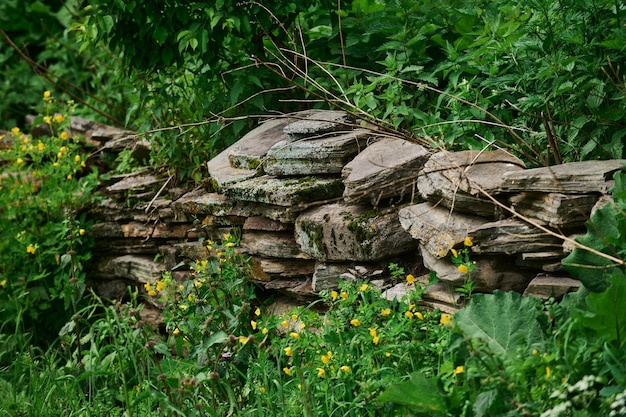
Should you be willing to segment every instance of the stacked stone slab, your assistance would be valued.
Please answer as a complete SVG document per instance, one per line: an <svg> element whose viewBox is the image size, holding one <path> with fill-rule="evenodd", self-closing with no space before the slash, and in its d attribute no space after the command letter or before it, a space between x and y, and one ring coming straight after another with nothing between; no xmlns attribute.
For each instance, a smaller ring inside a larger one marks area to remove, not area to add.
<svg viewBox="0 0 626 417"><path fill-rule="evenodd" d="M177 187L174 177L143 170L127 175L112 176L102 189L103 201L91 211L96 246L88 280L104 297L118 298L126 294L128 285L140 287L159 278L167 270L180 280L189 275L183 263L208 256L202 239L216 239L236 228L241 237L241 249L252 258L254 279L263 288L301 298L313 298L319 291L335 288L339 279L372 279L390 297L399 297L412 287L403 283L392 286L385 267L399 260L412 267L407 273L434 271L440 281L424 293L425 304L451 313L463 303L456 290L467 278L451 263L450 249L462 249L466 236L472 238L471 257L478 265L471 276L480 291L509 290L558 297L579 285L561 270L561 260L567 252L557 234L571 235L584 232L584 225L594 204L612 187L612 173L624 167L624 160L574 163L545 168L527 169L521 161L505 151L434 152L415 142L401 139L364 126L343 112L307 111L267 120L207 163L210 187L187 190ZM101 139L102 153L146 146L129 132L101 130L110 136L110 140ZM419 281L427 282L426 273Z"/></svg>

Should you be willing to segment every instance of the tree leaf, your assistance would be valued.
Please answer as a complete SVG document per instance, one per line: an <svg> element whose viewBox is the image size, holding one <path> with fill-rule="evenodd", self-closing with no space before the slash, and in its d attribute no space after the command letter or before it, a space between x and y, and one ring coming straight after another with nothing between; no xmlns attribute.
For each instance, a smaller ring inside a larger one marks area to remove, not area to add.
<svg viewBox="0 0 626 417"><path fill-rule="evenodd" d="M545 343L545 335L539 323L540 312L537 300L531 297L522 297L519 293L497 291L493 294L477 294L473 297L469 306L459 311L455 316L455 321L460 330L468 337L476 338L486 341L493 353L503 357L514 354L518 349L527 349Z"/></svg>

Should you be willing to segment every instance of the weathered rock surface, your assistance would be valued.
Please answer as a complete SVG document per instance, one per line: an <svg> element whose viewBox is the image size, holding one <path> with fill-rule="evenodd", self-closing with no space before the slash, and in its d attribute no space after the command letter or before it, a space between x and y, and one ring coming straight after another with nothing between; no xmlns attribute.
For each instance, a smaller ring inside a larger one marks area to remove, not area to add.
<svg viewBox="0 0 626 417"><path fill-rule="evenodd" d="M450 249L462 243L468 235L471 230L483 224L486 219L474 215L451 213L448 209L426 202L403 208L398 212L399 219L402 226L414 239L418 240L431 255L437 258L441 258L447 255Z"/></svg>
<svg viewBox="0 0 626 417"><path fill-rule="evenodd" d="M382 138L365 149L343 168L342 175L345 184L344 199L350 204L365 202L369 202L374 206L382 205L386 200L391 199L398 201L406 197L414 198L417 193L415 186L418 172L423 166L430 154L428 150L420 145L400 139Z"/></svg>
<svg viewBox="0 0 626 417"><path fill-rule="evenodd" d="M268 175L285 176L298 175L302 176L322 174L333 174L340 173L343 168L357 153L366 148L372 138L371 131L359 129L336 136L329 136L316 139L303 139L295 141L284 141L276 143L268 152L266 161L264 165L264 170Z"/></svg>
<svg viewBox="0 0 626 417"><path fill-rule="evenodd" d="M273 258L304 259L311 259L311 257L301 251L299 246L296 242L293 232L275 232L253 231L248 231L242 235L240 243L242 251L250 254Z"/></svg>
<svg viewBox="0 0 626 417"><path fill-rule="evenodd" d="M309 210L301 214L296 221L296 240L304 252L317 259L323 261L329 260L336 261L373 261L400 254L415 249L416 244L397 222L397 213L393 211L385 214L372 211L365 206L355 206L336 203L323 206Z"/></svg>
<svg viewBox="0 0 626 417"><path fill-rule="evenodd" d="M282 279L305 278L312 276L315 266L315 260L297 259L291 259L269 258L254 255L251 259L253 267L253 279L266 282ZM269 288L267 284L263 283L264 287Z"/></svg>
<svg viewBox="0 0 626 417"><path fill-rule="evenodd" d="M261 165L264 158L270 148L275 144L286 138L283 129L293 121L293 119L285 118L267 120L251 131L226 150L230 167L237 169L250 170L255 170Z"/></svg>
<svg viewBox="0 0 626 417"><path fill-rule="evenodd" d="M536 273L520 270L511 260L506 257L500 256L484 256L480 257L476 256L472 260L476 262L476 267L471 274L471 279L478 288L479 291L493 291L497 289L505 291L523 291ZM463 285L467 278L467 274L460 272L450 259L435 257L427 250L420 245L420 250L425 268L435 272L440 281L447 282L455 287L459 287Z"/></svg>
<svg viewBox="0 0 626 417"><path fill-rule="evenodd" d="M422 198L435 204L441 204L455 211L479 215L489 218L496 218L498 211L493 202L485 196L485 192L491 195L500 188L503 172L511 171L516 172L524 169L524 162L504 151L497 150L488 152L470 151L454 152L442 151L431 156L420 173L417 183L418 188Z"/></svg>
<svg viewBox="0 0 626 417"><path fill-rule="evenodd" d="M520 220L512 219L506 219L501 221L485 223L468 231L468 235L473 242L472 252L479 254L517 254L527 252L544 252L561 248L561 243L560 239L538 229L531 225Z"/></svg>
<svg viewBox="0 0 626 417"><path fill-rule="evenodd" d="M316 138L331 132L344 131L352 130L350 118L344 111L312 111L305 113L300 113L301 119L291 123L283 129L288 141L295 141L306 138Z"/></svg>
<svg viewBox="0 0 626 417"><path fill-rule="evenodd" d="M336 178L309 177L291 178L276 178L269 176L263 176L243 181L229 185L225 190L226 196L236 200L249 201L287 207L310 203L317 201L335 198L341 195L343 191L343 185L340 179Z"/></svg>
<svg viewBox="0 0 626 417"><path fill-rule="evenodd" d="M515 211L524 216L544 222L548 225L555 228L564 228L579 227L583 225L585 221L589 219L591 210L598 200L599 195L593 194L573 194L551 193L524 192L513 196L511 196L510 201Z"/></svg>
<svg viewBox="0 0 626 417"><path fill-rule="evenodd" d="M552 276L543 274L536 277L531 281L524 292L524 295L531 295L545 300L552 298L559 300L567 293L577 291L581 284L579 281L566 277Z"/></svg>
<svg viewBox="0 0 626 417"><path fill-rule="evenodd" d="M500 191L507 192L535 192L575 194L596 193L607 193L613 185L613 174L626 165L626 160L607 160L605 161L586 161L563 164L542 168L537 168L520 171L504 172Z"/></svg>
<svg viewBox="0 0 626 417"><path fill-rule="evenodd" d="M131 255L126 255L107 259L102 259L95 265L89 269L91 278L95 278L107 280L110 279L118 279L122 278L133 281L136 283L143 284L149 282L154 283L157 279L161 279L166 269L162 263L156 262L151 258L143 256Z"/></svg>

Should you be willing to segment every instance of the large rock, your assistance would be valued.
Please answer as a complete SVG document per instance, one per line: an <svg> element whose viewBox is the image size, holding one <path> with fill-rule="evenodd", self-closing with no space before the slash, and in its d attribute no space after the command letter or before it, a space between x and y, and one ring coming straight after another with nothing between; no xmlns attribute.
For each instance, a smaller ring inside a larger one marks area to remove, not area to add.
<svg viewBox="0 0 626 417"><path fill-rule="evenodd" d="M352 124L349 116L345 112L341 111L314 110L309 112L299 114L301 120L293 121L283 129L288 141L295 141L306 138L316 138L331 132L344 131L348 131L352 129Z"/></svg>
<svg viewBox="0 0 626 417"><path fill-rule="evenodd" d="M539 274L529 283L523 295L531 295L544 300L552 298L559 300L568 293L577 291L581 285L580 281L572 279L568 277L558 276L554 276L546 274Z"/></svg>
<svg viewBox="0 0 626 417"><path fill-rule="evenodd" d="M452 152L444 151L433 154L426 163L417 180L417 186L422 197L435 204L441 204L455 211L475 214L490 218L496 217L497 211L493 203L484 193L492 194L499 189L502 179L502 172L524 170L524 162L504 151L497 150L488 152L472 151Z"/></svg>
<svg viewBox="0 0 626 417"><path fill-rule="evenodd" d="M416 193L415 184L418 172L423 166L430 154L428 150L422 146L405 140L389 138L384 138L369 146L344 167L342 174L345 186L344 197L347 202L352 204L369 201L374 207L389 199L401 200L405 197L414 197Z"/></svg>
<svg viewBox="0 0 626 417"><path fill-rule="evenodd" d="M310 278L314 272L315 264L315 260L297 259L288 259L270 258L259 256L251 256L252 270L252 278L258 281L267 282L278 280L292 280L302 278Z"/></svg>
<svg viewBox="0 0 626 417"><path fill-rule="evenodd" d="M242 250L247 253L266 257L277 258L304 259L310 259L310 257L301 251L299 246L296 242L293 232L276 232L254 231L247 231L242 234L240 244Z"/></svg>
<svg viewBox="0 0 626 417"><path fill-rule="evenodd" d="M476 263L476 267L471 274L471 278L479 291L493 291L497 289L504 291L513 291L522 292L535 274L534 273L521 270L506 256L487 256L479 257L477 256L473 259ZM462 286L468 278L467 274L460 272L449 258L437 258L422 246L420 246L420 251L425 267L434 272L435 272L440 281L444 281L458 288Z"/></svg>
<svg viewBox="0 0 626 417"><path fill-rule="evenodd" d="M409 232L411 236L421 242L423 247L434 257L441 258L447 255L450 249L462 243L468 235L470 231L485 222L485 218L467 214L452 213L447 209L427 202L403 208L398 212L400 223L405 230Z"/></svg>
<svg viewBox="0 0 626 417"><path fill-rule="evenodd" d="M267 121L245 135L235 143L207 163L208 172L218 189L222 189L226 185L254 177L262 172L260 167L267 152L275 143L287 139L282 129L295 120L290 118L286 117Z"/></svg>
<svg viewBox="0 0 626 417"><path fill-rule="evenodd" d="M90 265L90 277L107 280L120 279L125 279L136 283L143 284L148 282L153 283L157 280L162 279L162 276L166 269L162 263L156 262L150 257L133 255L126 255L117 257L100 259L95 265Z"/></svg>
<svg viewBox="0 0 626 417"><path fill-rule="evenodd" d="M373 261L400 254L415 249L416 244L402 228L397 220L397 213L392 211L385 214L371 210L364 206L359 206L339 204L330 204L306 211L299 216L296 221L296 240L304 252L319 260L345 261Z"/></svg>
<svg viewBox="0 0 626 417"><path fill-rule="evenodd" d="M360 129L334 136L325 136L320 138L294 141L285 141L275 144L269 151L263 168L267 174L279 176L329 174L340 173L343 168L356 154L367 146L372 137L369 130Z"/></svg>
<svg viewBox="0 0 626 417"><path fill-rule="evenodd" d="M582 226L589 217L591 211L599 197L595 194L572 194L552 193L524 192L510 198L511 203L516 212L529 218L536 219L546 223L550 226L556 228L568 228Z"/></svg>
<svg viewBox="0 0 626 417"><path fill-rule="evenodd" d="M545 252L561 248L561 240L556 237L541 230L523 221L515 219L506 219L501 221L485 223L468 231L468 235L474 243L472 247L472 252L479 254L517 254L527 252Z"/></svg>
<svg viewBox="0 0 626 417"><path fill-rule="evenodd" d="M261 176L229 185L225 190L225 195L233 199L289 207L335 198L341 195L343 191L343 185L340 179L336 178L309 177L289 178L276 178L268 176Z"/></svg>
<svg viewBox="0 0 626 417"><path fill-rule="evenodd" d="M613 174L626 166L626 160L587 161L576 162L520 171L504 173L500 191L507 192L537 192L575 194L596 193L607 193L614 184Z"/></svg>

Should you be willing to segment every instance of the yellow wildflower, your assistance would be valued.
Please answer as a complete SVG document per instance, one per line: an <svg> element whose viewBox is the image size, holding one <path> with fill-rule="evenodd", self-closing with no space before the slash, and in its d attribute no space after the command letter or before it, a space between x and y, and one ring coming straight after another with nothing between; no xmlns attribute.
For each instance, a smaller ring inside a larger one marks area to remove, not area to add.
<svg viewBox="0 0 626 417"><path fill-rule="evenodd" d="M286 375L291 376L292 374L291 368L285 367L284 366L283 370Z"/></svg>
<svg viewBox="0 0 626 417"><path fill-rule="evenodd" d="M153 297L157 295L157 292L153 290L149 290L148 292L148 296L149 295Z"/></svg>
<svg viewBox="0 0 626 417"><path fill-rule="evenodd" d="M344 299L347 299L348 297L348 293L346 292L341 292L340 297Z"/></svg>
<svg viewBox="0 0 626 417"><path fill-rule="evenodd" d="M293 352L291 347L289 346L285 348L284 347L285 354L290 357L293 355Z"/></svg>
<svg viewBox="0 0 626 417"><path fill-rule="evenodd" d="M43 96L44 101L49 101L51 98L51 92L49 90L45 90L47 91L44 91Z"/></svg>
<svg viewBox="0 0 626 417"><path fill-rule="evenodd" d="M380 340L381 339L377 336L375 336L372 338L372 342L376 345L378 345Z"/></svg>
<svg viewBox="0 0 626 417"><path fill-rule="evenodd" d="M251 320L251 323L250 321L252 329L255 330L257 329L257 322L253 320Z"/></svg>
<svg viewBox="0 0 626 417"><path fill-rule="evenodd" d="M360 326L361 324L360 320L356 319L352 319L349 323L356 327Z"/></svg>
<svg viewBox="0 0 626 417"><path fill-rule="evenodd" d="M225 233L224 235L223 233L223 238L226 242L227 241L230 239L230 234Z"/></svg>
<svg viewBox="0 0 626 417"><path fill-rule="evenodd" d="M331 297L333 301L337 299L338 295L337 291L333 290L332 292L331 290Z"/></svg>
<svg viewBox="0 0 626 417"><path fill-rule="evenodd" d="M147 291L151 291L152 289L151 283L150 282L146 282L144 285L144 286L146 290Z"/></svg>
<svg viewBox="0 0 626 417"><path fill-rule="evenodd" d="M45 123L49 125L51 125L52 121L52 118L49 116L44 116L44 118L43 118Z"/></svg>
<svg viewBox="0 0 626 417"><path fill-rule="evenodd" d="M65 132L63 132L59 135L60 139L65 140L67 140L69 136L67 133L68 132L63 131Z"/></svg>
<svg viewBox="0 0 626 417"><path fill-rule="evenodd" d="M304 329L306 326L307 325L303 322L301 322L298 327L301 329Z"/></svg>
<svg viewBox="0 0 626 417"><path fill-rule="evenodd" d="M463 264L462 264L458 266L458 271L465 274L469 272L469 270L467 266Z"/></svg>
<svg viewBox="0 0 626 417"><path fill-rule="evenodd" d="M318 373L318 377L322 378L326 375L326 371L322 368L317 368Z"/></svg>
<svg viewBox="0 0 626 417"><path fill-rule="evenodd" d="M248 337L244 336L240 336L239 338L239 342L243 345L245 345L247 343L248 339Z"/></svg>
<svg viewBox="0 0 626 417"><path fill-rule="evenodd" d="M1 281L0 282L0 287L5 287L7 283L7 280L5 279Z"/></svg>
<svg viewBox="0 0 626 417"><path fill-rule="evenodd" d="M75 162L77 163L81 161L81 159L80 155L76 155L75 158Z"/></svg>
<svg viewBox="0 0 626 417"><path fill-rule="evenodd" d="M56 114L54 117L54 121L58 123L62 123L64 120L64 116L60 114Z"/></svg>
<svg viewBox="0 0 626 417"><path fill-rule="evenodd" d="M181 310L186 311L188 310L189 305L185 304L181 304L179 307Z"/></svg>
<svg viewBox="0 0 626 417"><path fill-rule="evenodd" d="M391 355L391 353L390 352L386 352L385 355L386 357L390 357Z"/></svg>
<svg viewBox="0 0 626 417"><path fill-rule="evenodd" d="M291 316L291 320L293 321L297 321L298 319L298 315L296 314L292 314Z"/></svg>
<svg viewBox="0 0 626 417"><path fill-rule="evenodd" d="M263 387L260 387L259 390L260 393L265 393L266 391L267 390Z"/></svg>
<svg viewBox="0 0 626 417"><path fill-rule="evenodd" d="M368 284L362 284L360 287L360 291L366 291L368 287Z"/></svg>
<svg viewBox="0 0 626 417"><path fill-rule="evenodd" d="M450 314L444 313L443 312L440 318L440 324L443 325L449 324L451 322L451 318Z"/></svg>
<svg viewBox="0 0 626 417"><path fill-rule="evenodd" d="M346 365L344 365L340 367L340 370L346 372L350 372L350 367Z"/></svg>
<svg viewBox="0 0 626 417"><path fill-rule="evenodd" d="M451 249L451 251L453 255L454 258L457 258L458 257L458 253L455 249Z"/></svg>
<svg viewBox="0 0 626 417"><path fill-rule="evenodd" d="M40 151L44 151L45 149L45 144L43 142L39 141L38 144L38 150Z"/></svg>
<svg viewBox="0 0 626 417"><path fill-rule="evenodd" d="M324 364L328 364L330 361L330 357L327 355L322 355L321 358L322 363Z"/></svg>
<svg viewBox="0 0 626 417"><path fill-rule="evenodd" d="M289 335L290 337L295 339L298 340L300 339L300 337L299 333L295 332L291 332Z"/></svg>
<svg viewBox="0 0 626 417"><path fill-rule="evenodd" d="M457 375L464 372L464 367L459 365L459 366L456 367L453 372L453 375Z"/></svg>
<svg viewBox="0 0 626 417"><path fill-rule="evenodd" d="M159 280L157 280L156 283L156 289L157 291L161 291L165 289L167 286L166 282Z"/></svg>
<svg viewBox="0 0 626 417"><path fill-rule="evenodd" d="M546 377L549 378L550 378L551 374L551 369L550 367L546 367Z"/></svg>
<svg viewBox="0 0 626 417"><path fill-rule="evenodd" d="M264 334L264 335L268 333L269 331L265 326L262 330L262 334Z"/></svg>
<svg viewBox="0 0 626 417"><path fill-rule="evenodd" d="M423 320L424 320L424 317L422 313L420 312L416 312L415 315L418 319Z"/></svg>
<svg viewBox="0 0 626 417"><path fill-rule="evenodd" d="M465 238L464 242L464 246L469 247L470 247L474 244L473 243L470 237L469 236Z"/></svg>
<svg viewBox="0 0 626 417"><path fill-rule="evenodd" d="M281 326L286 327L288 327L289 324L287 320L283 320L281 323Z"/></svg>
<svg viewBox="0 0 626 417"><path fill-rule="evenodd" d="M377 336L377 329L375 328L369 328L369 333L371 337L373 337Z"/></svg>
<svg viewBox="0 0 626 417"><path fill-rule="evenodd" d="M538 354L538 350L537 349L533 349L532 351L532 355L536 355Z"/></svg>
<svg viewBox="0 0 626 417"><path fill-rule="evenodd" d="M261 315L261 311L260 308L257 307L254 313L257 317Z"/></svg>
<svg viewBox="0 0 626 417"><path fill-rule="evenodd" d="M406 310L405 315L408 319L412 319L414 316L414 315L411 311L407 311Z"/></svg>
<svg viewBox="0 0 626 417"><path fill-rule="evenodd" d="M406 280L409 285L415 284L414 283L415 281L415 277L411 274L410 274L406 276Z"/></svg>
<svg viewBox="0 0 626 417"><path fill-rule="evenodd" d="M12 133L17 136L18 134L19 136L20 131L21 130L17 127L13 127L11 130Z"/></svg>
<svg viewBox="0 0 626 417"><path fill-rule="evenodd" d="M179 335L180 331L179 328L175 328L173 331L173 335L175 336Z"/></svg>
<svg viewBox="0 0 626 417"><path fill-rule="evenodd" d="M26 249L26 252L29 254L35 254L36 250L36 247L31 244L29 244Z"/></svg>
<svg viewBox="0 0 626 417"><path fill-rule="evenodd" d="M203 284L202 283L201 281L197 280L194 281L194 286L197 288L201 288Z"/></svg>
<svg viewBox="0 0 626 417"><path fill-rule="evenodd" d="M18 166L19 165L20 165L24 163L24 160L21 158L17 158L16 162Z"/></svg>
<svg viewBox="0 0 626 417"><path fill-rule="evenodd" d="M384 317L388 316L391 312L391 309L389 308L385 308L381 310L381 315Z"/></svg>
<svg viewBox="0 0 626 417"><path fill-rule="evenodd" d="M79 229L79 235L82 236L84 235L86 231L84 230L86 229L81 229L83 228Z"/></svg>

